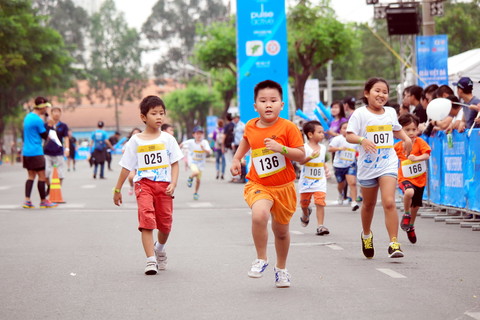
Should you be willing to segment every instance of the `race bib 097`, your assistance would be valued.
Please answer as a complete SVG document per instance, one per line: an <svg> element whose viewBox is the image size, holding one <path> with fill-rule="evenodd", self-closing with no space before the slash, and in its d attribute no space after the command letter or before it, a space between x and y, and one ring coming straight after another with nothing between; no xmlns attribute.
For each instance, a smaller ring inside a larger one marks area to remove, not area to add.
<svg viewBox="0 0 480 320"><path fill-rule="evenodd" d="M392 125L382 125L378 126L367 126L367 139L371 141L375 144L377 149L386 148L393 148L393 143L394 141L393 136Z"/></svg>

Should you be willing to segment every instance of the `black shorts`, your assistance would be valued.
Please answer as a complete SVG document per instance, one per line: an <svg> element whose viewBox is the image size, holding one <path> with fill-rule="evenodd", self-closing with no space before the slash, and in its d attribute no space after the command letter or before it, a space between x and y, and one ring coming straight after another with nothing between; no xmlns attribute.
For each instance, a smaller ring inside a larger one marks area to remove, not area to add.
<svg viewBox="0 0 480 320"><path fill-rule="evenodd" d="M409 181L402 181L400 185L400 187L405 194L405 189L413 188L414 190L414 197L413 195L411 206L414 207L422 207L423 205L423 195L425 187L419 187L414 185Z"/></svg>
<svg viewBox="0 0 480 320"><path fill-rule="evenodd" d="M42 155L38 156L23 156L23 168L34 171L40 171L45 170L46 164L45 159L46 158Z"/></svg>

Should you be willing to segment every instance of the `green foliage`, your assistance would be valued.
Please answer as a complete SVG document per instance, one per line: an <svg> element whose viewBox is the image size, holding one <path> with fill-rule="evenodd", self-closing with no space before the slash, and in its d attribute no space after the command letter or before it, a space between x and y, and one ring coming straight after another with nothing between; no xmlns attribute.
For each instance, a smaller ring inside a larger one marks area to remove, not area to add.
<svg viewBox="0 0 480 320"><path fill-rule="evenodd" d="M102 5L99 12L92 16L90 33L92 44L91 61L88 69L89 83L91 90L90 95L95 95L103 101L108 101L113 100L116 112L116 126L118 131L120 126L119 121L118 106L123 104L125 100L130 101L141 97L141 91L144 87L146 82L146 73L142 71L141 60L141 56L143 49L140 43L140 37L137 31L133 28L129 28L123 15L117 11L113 0L107 0Z"/></svg>
<svg viewBox="0 0 480 320"><path fill-rule="evenodd" d="M3 133L5 117L14 115L20 112L19 106L36 95L47 95L70 87L71 83L72 70L69 65L73 61L66 48L60 34L51 28L43 26L43 20L32 7L31 2L26 0L0 2L0 112L1 116L0 123L0 134Z"/></svg>
<svg viewBox="0 0 480 320"><path fill-rule="evenodd" d="M197 125L205 126L207 116L212 108L212 112L218 111L220 107L218 104L218 98L215 93L207 86L199 84L195 81L183 89L176 90L165 95L164 99L167 109L168 116L174 121L180 124L186 130L188 138L190 137L194 126Z"/></svg>
<svg viewBox="0 0 480 320"><path fill-rule="evenodd" d="M222 0L159 0L152 9L152 13L142 27L142 31L151 42L156 42L161 46L165 46L167 52L162 57L154 66L154 71L156 76L163 77L177 73L181 75L180 71L184 69L187 64L192 52L196 39L196 35L195 31L198 24L204 25L208 25L215 21L227 17L227 8Z"/></svg>
<svg viewBox="0 0 480 320"><path fill-rule="evenodd" d="M445 15L442 17L435 17L436 29L436 34L447 34L449 43L449 57L475 48L480 48L480 0L474 0L470 2L464 2L448 1L444 2L445 10Z"/></svg>
<svg viewBox="0 0 480 320"><path fill-rule="evenodd" d="M304 2L290 9L288 16L288 40L289 74L293 79L294 96L297 108L303 109L303 97L305 84L310 75L328 62L344 55L350 50L352 43L353 33L340 22L335 17L331 9L328 5L328 1L322 1L321 6L310 6L308 1Z"/></svg>

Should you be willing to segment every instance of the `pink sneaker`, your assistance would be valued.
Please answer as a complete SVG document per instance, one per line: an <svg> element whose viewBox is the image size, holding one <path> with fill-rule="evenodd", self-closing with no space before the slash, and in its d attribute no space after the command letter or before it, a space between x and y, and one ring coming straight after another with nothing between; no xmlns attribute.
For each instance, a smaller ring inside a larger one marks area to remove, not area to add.
<svg viewBox="0 0 480 320"><path fill-rule="evenodd" d="M40 202L40 208L54 208L58 206L56 203L53 203L48 200L47 200Z"/></svg>

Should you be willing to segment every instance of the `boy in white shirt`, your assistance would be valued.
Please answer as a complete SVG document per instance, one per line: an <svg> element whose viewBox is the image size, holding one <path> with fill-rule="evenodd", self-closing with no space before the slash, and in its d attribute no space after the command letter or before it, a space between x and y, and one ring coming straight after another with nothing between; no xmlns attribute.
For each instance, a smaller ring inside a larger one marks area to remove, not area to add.
<svg viewBox="0 0 480 320"><path fill-rule="evenodd" d="M187 149L187 155L188 163L191 173L187 181L188 188L192 187L193 179L196 178L195 191L193 195L193 200L198 200L199 196L198 192L199 190L202 173L203 169L204 171L207 156L211 154L212 150L208 142L204 137L204 131L202 127L196 126L193 130L193 139L186 140L180 144L180 147Z"/></svg>
<svg viewBox="0 0 480 320"><path fill-rule="evenodd" d="M328 169L325 165L326 149L325 145L321 144L325 136L324 129L318 121L313 120L308 122L303 125L303 132L309 141L304 145L305 149L305 159L299 163L304 166L302 166L301 174L298 183L300 198L300 202L303 214L300 219L303 227L306 227L309 222L309 218L312 211L309 205L313 195L316 208L317 224L316 235L325 235L329 234L329 230L324 225L324 213L327 184L326 179L329 175Z"/></svg>
<svg viewBox="0 0 480 320"><path fill-rule="evenodd" d="M165 250L165 245L171 230L172 220L174 191L177 184L179 171L178 161L184 157L174 137L167 133L159 130L165 118L166 110L164 103L158 96L148 96L140 103L141 119L146 125L145 130L131 137L127 143L120 162L122 169L115 187L113 201L118 207L122 202L121 188L132 170L137 170L134 180L136 197L138 206L139 229L142 234L142 242L147 258L147 263L144 274L151 275L157 274L158 270L166 270L167 258ZM158 229L158 242L154 243L153 238L153 229Z"/></svg>

